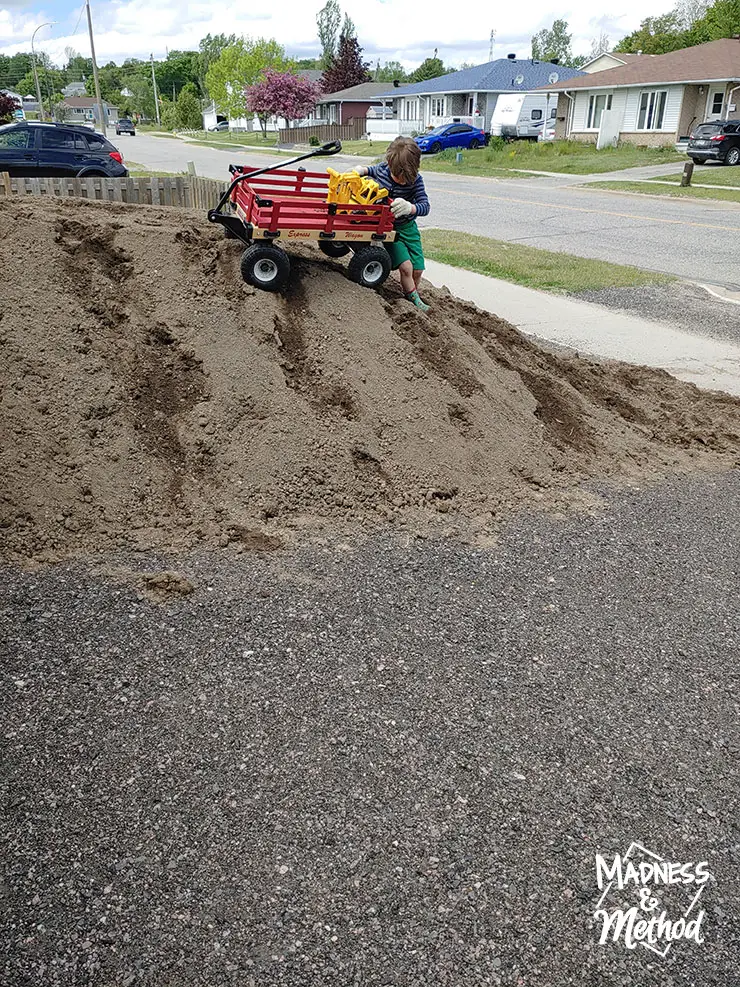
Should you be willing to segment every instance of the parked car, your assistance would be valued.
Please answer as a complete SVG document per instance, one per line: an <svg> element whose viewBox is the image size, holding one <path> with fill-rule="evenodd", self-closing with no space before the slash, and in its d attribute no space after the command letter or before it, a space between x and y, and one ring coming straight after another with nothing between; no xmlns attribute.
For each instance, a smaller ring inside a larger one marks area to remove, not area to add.
<svg viewBox="0 0 740 987"><path fill-rule="evenodd" d="M436 153L449 148L455 149L462 148L476 149L487 144L487 134L482 130L463 123L453 123L437 127L414 139L423 153Z"/></svg>
<svg viewBox="0 0 740 987"><path fill-rule="evenodd" d="M135 137L136 132L134 123L128 118L120 118L116 123L116 134L119 136L125 133Z"/></svg>
<svg viewBox="0 0 740 987"><path fill-rule="evenodd" d="M229 130L229 123L226 119L222 121L219 121L216 125L209 128L209 132L223 132Z"/></svg>
<svg viewBox="0 0 740 987"><path fill-rule="evenodd" d="M685 152L695 163L705 163L709 161L717 161L727 165L740 165L740 120L719 120L703 123L696 128L691 135Z"/></svg>
<svg viewBox="0 0 740 987"><path fill-rule="evenodd" d="M57 124L24 121L0 126L0 171L8 172L12 177L88 177L94 176L127 177L128 173L121 154L104 136L85 127Z"/></svg>

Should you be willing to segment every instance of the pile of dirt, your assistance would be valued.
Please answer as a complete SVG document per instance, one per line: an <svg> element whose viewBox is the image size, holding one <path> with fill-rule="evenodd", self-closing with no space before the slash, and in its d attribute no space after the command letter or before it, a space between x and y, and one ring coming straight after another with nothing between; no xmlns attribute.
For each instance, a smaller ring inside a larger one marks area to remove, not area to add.
<svg viewBox="0 0 740 987"><path fill-rule="evenodd" d="M378 294L349 283L341 267L308 246L295 247L294 279L286 298L245 287L237 272L242 248L194 214L144 207L35 200L5 204L0 212L0 262L4 283L0 306L0 338L3 366L0 527L5 556L51 558L112 548L185 547L200 541L272 549L306 526L348 529L390 521L414 527L435 519L450 527L483 526L509 506L533 499L568 502L588 478L646 479L697 466L715 469L736 464L740 445L740 400L703 392L659 371L553 355L528 341L512 326L440 291L425 290L435 309L429 318L411 309L390 280Z"/></svg>

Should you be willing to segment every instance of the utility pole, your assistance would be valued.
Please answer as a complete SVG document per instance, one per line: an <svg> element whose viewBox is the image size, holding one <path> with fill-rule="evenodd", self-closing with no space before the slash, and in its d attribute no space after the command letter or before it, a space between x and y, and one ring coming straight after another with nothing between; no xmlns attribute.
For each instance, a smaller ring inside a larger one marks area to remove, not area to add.
<svg viewBox="0 0 740 987"><path fill-rule="evenodd" d="M46 22L35 29L32 35L31 44L33 71L37 98L39 106L39 117L40 121L44 122L45 118L42 97L37 67L37 63L34 46L35 34L44 27L51 26L56 22Z"/></svg>
<svg viewBox="0 0 740 987"><path fill-rule="evenodd" d="M160 111L159 106L157 85L156 80L153 53L150 56L152 73L152 77L154 96L156 116L157 126L161 126Z"/></svg>
<svg viewBox="0 0 740 987"><path fill-rule="evenodd" d="M96 99L100 121L100 125L103 135L107 134L105 112L101 95L94 43L92 20L89 0L86 0L86 8L89 31L92 64Z"/></svg>

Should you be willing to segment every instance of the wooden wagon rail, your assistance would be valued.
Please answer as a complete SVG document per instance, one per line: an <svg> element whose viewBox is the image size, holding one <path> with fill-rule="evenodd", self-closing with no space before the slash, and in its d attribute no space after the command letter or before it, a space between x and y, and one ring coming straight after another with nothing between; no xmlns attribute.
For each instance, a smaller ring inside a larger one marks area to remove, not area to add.
<svg viewBox="0 0 740 987"><path fill-rule="evenodd" d="M193 176L130 178L91 177L87 178L11 178L5 171L0 176L0 202L30 196L47 196L59 198L81 198L90 200L118 202L159 206L172 206L207 210L215 205L227 186L224 182Z"/></svg>

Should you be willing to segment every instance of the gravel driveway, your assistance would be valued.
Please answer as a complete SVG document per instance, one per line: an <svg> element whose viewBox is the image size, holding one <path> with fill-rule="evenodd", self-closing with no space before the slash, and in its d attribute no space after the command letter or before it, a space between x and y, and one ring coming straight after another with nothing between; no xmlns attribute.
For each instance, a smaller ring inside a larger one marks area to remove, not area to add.
<svg viewBox="0 0 740 987"><path fill-rule="evenodd" d="M739 984L738 715L740 472L609 496L602 512L563 520L527 513L511 523L493 548L390 537L269 556L196 555L174 563L198 586L192 595L158 604L136 594L126 573L173 566L173 561L138 556L103 568L72 563L32 572L4 569L3 804L6 808L1 983L11 985L175 985L436 987L602 985L679 987ZM623 853L634 839L673 860L710 862L705 944L676 943L664 960L642 948L597 945L589 920L597 899L593 854Z"/></svg>

